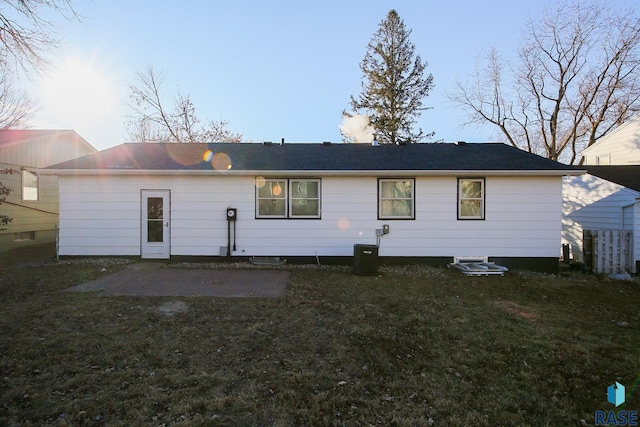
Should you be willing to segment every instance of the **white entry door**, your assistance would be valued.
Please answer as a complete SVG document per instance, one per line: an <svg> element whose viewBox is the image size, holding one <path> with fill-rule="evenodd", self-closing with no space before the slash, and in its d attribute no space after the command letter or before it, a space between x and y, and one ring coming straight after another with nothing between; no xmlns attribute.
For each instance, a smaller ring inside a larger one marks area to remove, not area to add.
<svg viewBox="0 0 640 427"><path fill-rule="evenodd" d="M142 190L141 197L141 254L142 258L166 259L170 258L170 190Z"/></svg>

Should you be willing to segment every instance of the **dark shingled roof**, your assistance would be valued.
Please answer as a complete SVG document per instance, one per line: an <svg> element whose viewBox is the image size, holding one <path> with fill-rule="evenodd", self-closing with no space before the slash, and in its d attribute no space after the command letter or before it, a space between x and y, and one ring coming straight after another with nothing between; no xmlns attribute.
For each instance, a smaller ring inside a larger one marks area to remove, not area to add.
<svg viewBox="0 0 640 427"><path fill-rule="evenodd" d="M52 166L47 169L64 170L90 170L203 171L215 169L230 169L234 171L369 171L491 171L556 171L560 174L573 171L572 167L499 143L457 144L444 144L440 143L372 146L368 144L308 144L294 143L266 145L257 143L166 144L162 143L127 143L93 154Z"/></svg>
<svg viewBox="0 0 640 427"><path fill-rule="evenodd" d="M594 166L584 165L577 167L583 170L586 170L590 174L606 180L623 186L636 191L640 191L640 165L618 165Z"/></svg>

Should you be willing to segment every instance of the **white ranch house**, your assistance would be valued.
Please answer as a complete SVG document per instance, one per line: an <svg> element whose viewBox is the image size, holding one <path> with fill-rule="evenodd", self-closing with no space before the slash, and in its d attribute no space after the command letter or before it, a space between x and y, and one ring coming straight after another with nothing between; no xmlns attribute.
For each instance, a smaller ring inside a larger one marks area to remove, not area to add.
<svg viewBox="0 0 640 427"><path fill-rule="evenodd" d="M187 256L230 258L277 256L294 261L349 262L355 244L378 244L381 262L427 262L445 265L455 256L485 256L502 265L556 272L561 241L562 196L562 176L582 173L573 168L502 144L422 144L373 146L358 144L297 144L218 143L212 144L125 144L45 169L43 173L59 176L60 208L60 256L132 256L146 258L165 258ZM378 235L386 224L390 233ZM228 214L238 219L230 222Z"/></svg>

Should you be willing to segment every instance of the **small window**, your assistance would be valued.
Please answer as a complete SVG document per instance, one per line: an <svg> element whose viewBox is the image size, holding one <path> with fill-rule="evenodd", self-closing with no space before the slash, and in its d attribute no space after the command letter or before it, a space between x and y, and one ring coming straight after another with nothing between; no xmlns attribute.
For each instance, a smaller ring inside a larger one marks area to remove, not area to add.
<svg viewBox="0 0 640 427"><path fill-rule="evenodd" d="M26 170L22 170L22 201L38 201L38 177L36 173Z"/></svg>
<svg viewBox="0 0 640 427"><path fill-rule="evenodd" d="M35 231L30 231L26 232L22 232L16 233L14 235L14 241L31 241L35 240Z"/></svg>
<svg viewBox="0 0 640 427"><path fill-rule="evenodd" d="M458 219L484 219L485 215L484 208L484 179L458 179Z"/></svg>
<svg viewBox="0 0 640 427"><path fill-rule="evenodd" d="M378 213L379 219L414 219L414 179L379 179L378 183L379 187L378 191L379 195L378 208Z"/></svg>
<svg viewBox="0 0 640 427"><path fill-rule="evenodd" d="M299 219L312 218L320 218L320 205L321 183L320 179L268 179L258 178L256 181L256 218L295 218Z"/></svg>

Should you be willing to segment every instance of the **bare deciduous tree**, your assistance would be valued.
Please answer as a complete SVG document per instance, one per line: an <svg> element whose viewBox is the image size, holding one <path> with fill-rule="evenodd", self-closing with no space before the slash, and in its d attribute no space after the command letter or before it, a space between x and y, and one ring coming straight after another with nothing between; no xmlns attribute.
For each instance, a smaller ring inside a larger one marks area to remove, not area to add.
<svg viewBox="0 0 640 427"><path fill-rule="evenodd" d="M243 139L241 134L232 132L227 128L228 122L223 120L217 121L210 121L203 125L197 115L195 107L189 95L178 92L174 100L173 109L168 109L164 101L163 94L164 74L149 65L145 70L137 73L135 82L130 85L129 106L132 111L129 122L129 139L134 142L176 142L180 143L207 142L239 142Z"/></svg>
<svg viewBox="0 0 640 427"><path fill-rule="evenodd" d="M70 0L5 0L0 11L0 128L24 127L34 111L34 105L24 92L19 91L15 82L15 74L20 70L28 73L34 71L42 71L48 64L47 56L58 47L57 28L54 22L50 20L44 12L49 9L66 17L78 18Z"/></svg>
<svg viewBox="0 0 640 427"><path fill-rule="evenodd" d="M514 146L557 160L575 163L581 150L594 143L612 129L640 110L640 20L635 10L616 10L612 5L597 1L588 3L564 1L545 11L538 20L529 20L518 56L509 64L492 48L476 69L472 79L464 83L458 82L456 90L449 98L469 112L469 123L489 123L495 126L506 141Z"/></svg>
<svg viewBox="0 0 640 427"><path fill-rule="evenodd" d="M15 85L10 77L0 71L0 128L3 129L25 127L27 123L32 116L35 108L31 99L27 97L24 92L18 92Z"/></svg>
<svg viewBox="0 0 640 427"><path fill-rule="evenodd" d="M56 28L53 22L45 18L44 10L52 10L60 14L79 18L71 4L71 0L4 0L0 9L0 128L24 127L34 111L33 102L22 92L17 91L14 78L16 73L20 70L25 72L40 71L48 65L47 56L59 45L56 36ZM0 204L6 200L6 196L10 194L13 190L0 183ZM8 225L13 219L8 216L0 213L0 227ZM16 173L14 169L0 169L0 175Z"/></svg>
<svg viewBox="0 0 640 427"><path fill-rule="evenodd" d="M4 0L2 10L0 14L0 66L6 72L20 68L27 70L40 70L48 63L47 56L59 43L57 36L57 27L42 11L51 10L66 17L78 18L78 15L74 9L71 0Z"/></svg>

